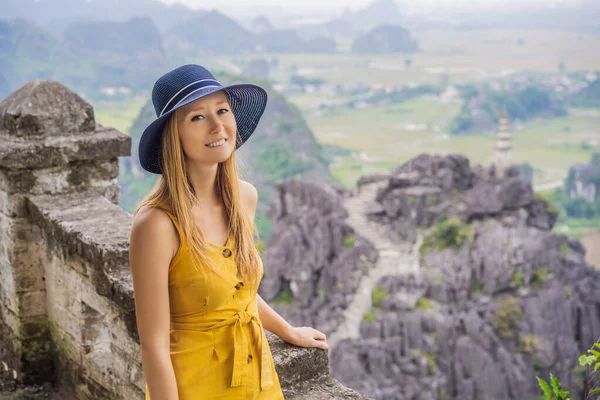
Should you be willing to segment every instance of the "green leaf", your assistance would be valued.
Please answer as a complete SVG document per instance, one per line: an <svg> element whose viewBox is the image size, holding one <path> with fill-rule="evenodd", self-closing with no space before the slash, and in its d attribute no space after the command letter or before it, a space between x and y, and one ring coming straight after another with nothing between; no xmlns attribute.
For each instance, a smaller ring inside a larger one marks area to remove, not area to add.
<svg viewBox="0 0 600 400"><path fill-rule="evenodd" d="M596 370L600 369L600 363L596 363L594 366L594 371L598 371Z"/></svg>
<svg viewBox="0 0 600 400"><path fill-rule="evenodd" d="M561 389L558 394L558 398L561 400L572 400L572 398L570 397L568 397L570 393L567 391Z"/></svg>
<svg viewBox="0 0 600 400"><path fill-rule="evenodd" d="M550 378L552 390L555 395L558 395L561 389L561 385L558 379L552 374L550 374Z"/></svg>
<svg viewBox="0 0 600 400"><path fill-rule="evenodd" d="M594 363L596 359L596 357L592 356L581 355L579 358L579 362L581 366L583 366L590 365Z"/></svg>
<svg viewBox="0 0 600 400"><path fill-rule="evenodd" d="M546 398L546 400L553 400L554 397L550 388L550 387L546 381L536 376L538 383Z"/></svg>
<svg viewBox="0 0 600 400"><path fill-rule="evenodd" d="M590 395L600 393L600 388L596 388L589 392Z"/></svg>
<svg viewBox="0 0 600 400"><path fill-rule="evenodd" d="M592 354L597 358L599 358L600 356L600 352L595 350L591 350L591 349L588 351Z"/></svg>
<svg viewBox="0 0 600 400"><path fill-rule="evenodd" d="M594 343L593 347L598 347L596 348L600 349L600 343L596 342L597 343Z"/></svg>

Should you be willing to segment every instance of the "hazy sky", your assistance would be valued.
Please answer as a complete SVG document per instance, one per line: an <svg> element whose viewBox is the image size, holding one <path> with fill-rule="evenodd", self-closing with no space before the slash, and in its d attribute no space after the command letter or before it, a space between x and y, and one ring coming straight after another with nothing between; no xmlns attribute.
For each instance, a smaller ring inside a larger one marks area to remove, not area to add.
<svg viewBox="0 0 600 400"><path fill-rule="evenodd" d="M371 0L257 0L159 0L165 3L170 4L176 2L182 3L194 8L213 8L220 9L226 14L258 14L270 9L273 13L276 9L283 13L301 12L305 14L340 14L344 8L357 9L369 4ZM575 5L597 0L417 0L397 0L400 9L408 13L425 13L439 11L486 9L491 9L495 7L514 9L525 5L544 7L561 4Z"/></svg>

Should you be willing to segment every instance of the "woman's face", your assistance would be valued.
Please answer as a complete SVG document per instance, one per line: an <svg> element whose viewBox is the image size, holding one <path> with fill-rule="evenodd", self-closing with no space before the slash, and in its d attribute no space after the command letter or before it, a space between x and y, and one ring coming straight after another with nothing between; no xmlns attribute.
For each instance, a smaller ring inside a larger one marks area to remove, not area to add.
<svg viewBox="0 0 600 400"><path fill-rule="evenodd" d="M226 161L235 149L237 128L235 118L233 114L226 95L222 90L196 100L178 109L178 132L187 161L195 163L208 164L214 164Z"/></svg>

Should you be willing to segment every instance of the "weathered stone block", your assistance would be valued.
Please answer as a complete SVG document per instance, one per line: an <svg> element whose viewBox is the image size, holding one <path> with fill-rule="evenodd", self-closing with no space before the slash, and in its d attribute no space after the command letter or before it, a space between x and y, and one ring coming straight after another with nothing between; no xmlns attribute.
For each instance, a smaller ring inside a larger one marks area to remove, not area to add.
<svg viewBox="0 0 600 400"><path fill-rule="evenodd" d="M15 91L0 102L0 127L8 131L10 135L25 139L48 136L84 135L93 131L95 127L95 120L92 106L75 93L59 82L52 80L34 80L27 83Z"/></svg>
<svg viewBox="0 0 600 400"><path fill-rule="evenodd" d="M92 135L80 137L76 136L60 138L48 138L44 140L27 142L17 141L0 131L0 140L3 144L0 150L0 167L13 170L22 169L36 169L64 165L75 161L86 160L110 160L123 156L129 156L131 151L131 138L114 129L97 126L97 130Z"/></svg>

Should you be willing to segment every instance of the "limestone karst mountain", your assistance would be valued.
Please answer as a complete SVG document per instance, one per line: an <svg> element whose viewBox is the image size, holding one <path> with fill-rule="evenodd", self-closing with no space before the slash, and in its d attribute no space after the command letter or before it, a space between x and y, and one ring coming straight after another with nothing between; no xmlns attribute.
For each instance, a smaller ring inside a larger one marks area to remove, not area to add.
<svg viewBox="0 0 600 400"><path fill-rule="evenodd" d="M600 202L600 152L598 152L593 154L589 163L582 163L576 164L571 167L567 178L565 181L565 191L571 199L579 197L590 203Z"/></svg>
<svg viewBox="0 0 600 400"><path fill-rule="evenodd" d="M165 44L172 50L194 52L200 55L247 55L256 53L257 51L275 53L326 53L335 51L335 42L325 37L305 39L299 36L295 29L280 29L251 31L245 28L232 18L216 10L212 10L206 13L195 16L179 24L165 34Z"/></svg>
<svg viewBox="0 0 600 400"><path fill-rule="evenodd" d="M250 27L252 31L259 34L268 32L274 30L275 28L272 23L267 17L263 15L260 15L254 18L253 18L251 22Z"/></svg>
<svg viewBox="0 0 600 400"><path fill-rule="evenodd" d="M275 305L278 312L297 325L311 325L326 332L330 343L331 373L340 381L374 399L410 399L513 400L536 399L540 391L534 376L556 375L574 393L578 390L577 359L600 336L600 273L584 262L584 250L580 243L551 232L557 213L534 194L530 185L519 179L517 169L507 169L504 178L498 178L493 168L471 167L467 158L458 155L438 156L422 155L383 175L362 177L355 190L335 190L323 185L291 181L279 185L269 214L273 219L273 233L264 253L265 274L259 293Z"/></svg>
<svg viewBox="0 0 600 400"><path fill-rule="evenodd" d="M200 14L206 11L192 9L178 2L169 5L157 0L130 0L126 1L114 0L93 1L85 0L24 1L19 0L4 0L0 9L0 18L4 19L19 18L26 18L37 22L52 29L56 29L56 25L62 28L71 23L83 20L125 21L135 17L150 17L162 32L180 22L193 15Z"/></svg>
<svg viewBox="0 0 600 400"><path fill-rule="evenodd" d="M66 29L64 36L57 36L30 20L21 19L0 21L0 72L13 90L31 79L55 79L65 83L82 95L89 99L99 96L101 87L125 87L134 91L145 90L155 80L159 70L164 70L167 61L160 34L152 21L147 18L135 18L122 22L91 21L74 23Z"/></svg>
<svg viewBox="0 0 600 400"><path fill-rule="evenodd" d="M363 8L353 11L346 9L340 18L349 22L353 25L357 32L365 31L373 28L379 25L386 24L403 24L405 21L395 0L373 0Z"/></svg>
<svg viewBox="0 0 600 400"><path fill-rule="evenodd" d="M64 43L78 56L96 56L137 55L151 53L156 54L164 58L165 53L160 33L150 18L136 17L124 22L103 21L99 22L79 22L71 24L66 30L63 36Z"/></svg>
<svg viewBox="0 0 600 400"><path fill-rule="evenodd" d="M392 53L407 54L414 53L420 50L418 42L414 39L408 31L401 26L396 24L384 24L376 27L364 34L356 37L352 46L352 52L362 54L387 54Z"/></svg>

